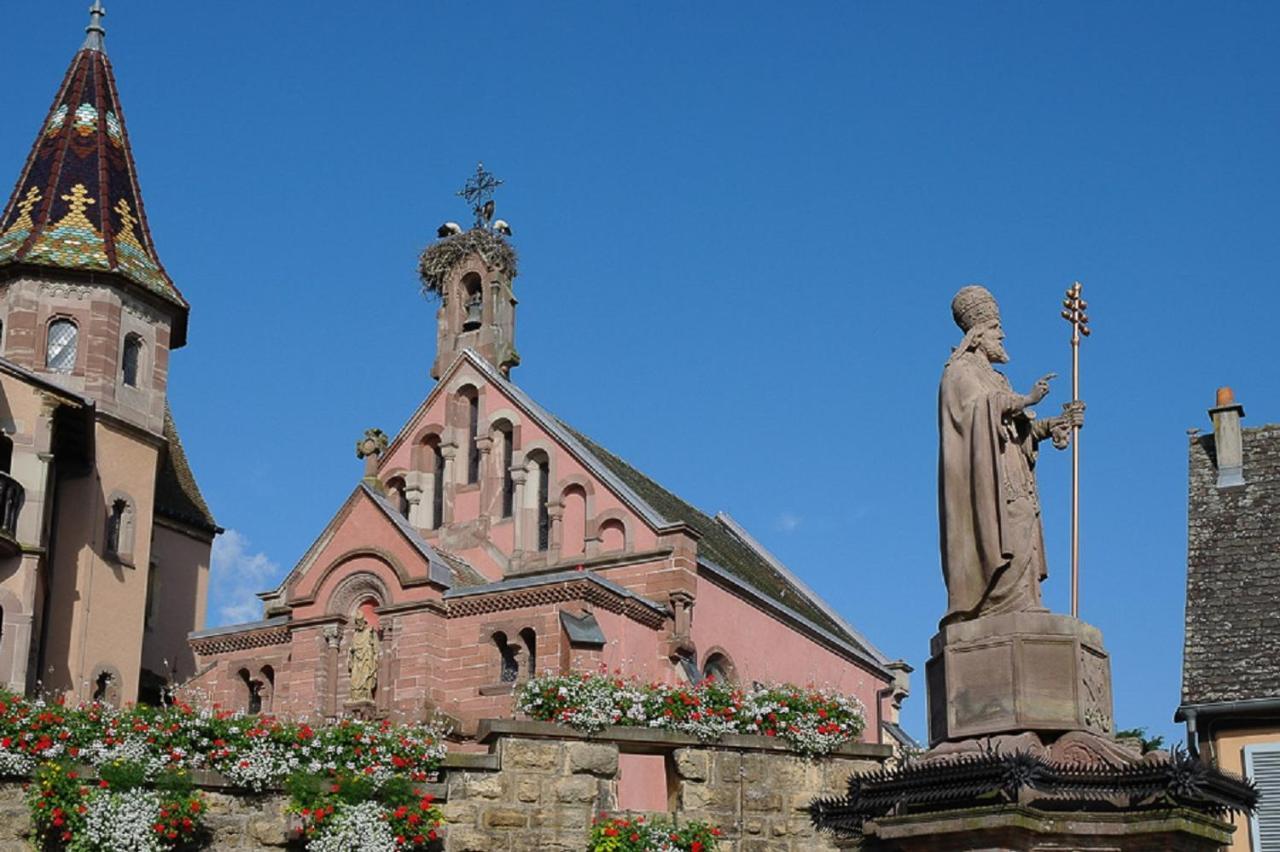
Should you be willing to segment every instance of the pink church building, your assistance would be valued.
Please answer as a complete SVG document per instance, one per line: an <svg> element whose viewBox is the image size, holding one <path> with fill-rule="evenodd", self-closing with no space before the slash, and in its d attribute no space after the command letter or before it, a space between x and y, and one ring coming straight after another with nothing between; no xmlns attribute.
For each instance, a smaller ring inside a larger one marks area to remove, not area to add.
<svg viewBox="0 0 1280 852"><path fill-rule="evenodd" d="M515 365L516 261L503 221L491 222L492 204L477 207L476 226L466 232L449 222L422 257L423 284L440 298L434 387L393 438L372 429L356 447L365 464L364 476L277 589L262 593L264 619L190 634L200 673L187 685L226 707L298 715L336 716L350 710L348 654L355 618L362 613L379 635L381 650L373 712L404 719L444 712L468 735L482 718L511 716L514 689L533 673L615 669L644 680L676 683L712 674L741 681L821 683L857 696L868 709L867 739L877 741L897 728L897 707L906 694L908 666L890 660L726 514L706 515L546 410L509 377Z"/></svg>
<svg viewBox="0 0 1280 852"><path fill-rule="evenodd" d="M440 296L434 387L393 438L373 429L357 447L366 474L278 588L263 593L264 619L191 634L201 673L188 686L226 707L307 716L335 716L350 710L347 653L356 616L363 613L379 635L381 649L374 712L408 719L447 713L469 734L481 719L512 715L512 691L532 673L617 669L646 681L687 682L712 674L747 682L823 683L859 697L868 708L868 739L894 734L909 667L889 659L725 513L706 515L543 408L508 377L516 364L516 260L501 220L491 225L477 208L477 225L466 232L449 223L421 259L425 288Z"/></svg>

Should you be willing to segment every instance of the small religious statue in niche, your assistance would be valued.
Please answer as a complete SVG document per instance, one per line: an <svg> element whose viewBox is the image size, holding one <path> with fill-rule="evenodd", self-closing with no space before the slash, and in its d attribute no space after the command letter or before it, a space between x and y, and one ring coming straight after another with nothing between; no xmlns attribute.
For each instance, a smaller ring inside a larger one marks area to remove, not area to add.
<svg viewBox="0 0 1280 852"><path fill-rule="evenodd" d="M355 625L348 654L348 669L350 676L349 700L353 702L372 702L377 684L377 671L380 652L379 640L374 629L362 613L356 616Z"/></svg>
<svg viewBox="0 0 1280 852"><path fill-rule="evenodd" d="M948 591L948 608L943 624L1016 611L1043 611L1039 583L1048 575L1035 473L1039 442L1049 438L1057 449L1067 448L1073 429L1083 425L1084 403L1065 403L1062 415L1038 420L1032 408L1048 394L1052 372L1039 379L1025 396L1013 391L1006 377L992 366L1008 362L998 306L990 292L977 285L962 288L952 302L953 318L965 335L945 366L939 390L939 505L942 567Z"/></svg>

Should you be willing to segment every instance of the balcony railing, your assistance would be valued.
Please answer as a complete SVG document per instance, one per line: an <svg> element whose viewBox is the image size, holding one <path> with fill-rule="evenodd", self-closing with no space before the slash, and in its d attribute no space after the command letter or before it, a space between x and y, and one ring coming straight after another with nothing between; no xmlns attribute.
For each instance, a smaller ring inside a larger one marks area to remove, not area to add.
<svg viewBox="0 0 1280 852"><path fill-rule="evenodd" d="M9 555L17 552L19 548L17 540L17 523L25 498L25 490L19 482L7 473L0 472L0 554Z"/></svg>

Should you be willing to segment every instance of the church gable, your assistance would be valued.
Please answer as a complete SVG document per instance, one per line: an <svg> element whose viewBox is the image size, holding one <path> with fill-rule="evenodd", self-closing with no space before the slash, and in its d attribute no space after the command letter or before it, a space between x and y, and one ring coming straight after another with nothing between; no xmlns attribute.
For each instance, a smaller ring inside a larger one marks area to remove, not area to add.
<svg viewBox="0 0 1280 852"><path fill-rule="evenodd" d="M577 437L469 349L456 359L380 460L379 473L390 501L431 544L463 559L491 580L528 571L613 561L659 549L659 537L670 525L599 463Z"/></svg>
<svg viewBox="0 0 1280 852"><path fill-rule="evenodd" d="M312 547L268 601L269 615L288 608L295 619L337 614L346 615L365 598L376 599L378 606L440 600L443 590L481 580L467 568L444 559L404 523L382 496L363 484L354 491Z"/></svg>

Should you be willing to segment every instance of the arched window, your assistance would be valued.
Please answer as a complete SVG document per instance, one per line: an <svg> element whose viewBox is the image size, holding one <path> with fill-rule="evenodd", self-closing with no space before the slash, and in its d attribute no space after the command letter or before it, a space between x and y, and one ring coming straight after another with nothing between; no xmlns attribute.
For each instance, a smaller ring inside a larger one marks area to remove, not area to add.
<svg viewBox="0 0 1280 852"><path fill-rule="evenodd" d="M244 695L246 712L250 714L259 714L262 710L261 681L252 678L248 670L241 668L238 673L245 690Z"/></svg>
<svg viewBox="0 0 1280 852"><path fill-rule="evenodd" d="M479 427L479 399L478 392L473 388L467 388L460 393L466 407L467 429L467 484L479 483L481 454L478 441Z"/></svg>
<svg viewBox="0 0 1280 852"><path fill-rule="evenodd" d="M54 372L69 373L74 369L76 362L78 338L78 327L72 320L61 318L50 323L48 327L46 353L46 367Z"/></svg>
<svg viewBox="0 0 1280 852"><path fill-rule="evenodd" d="M259 701L259 705L262 711L270 713L272 709L273 696L274 692L274 669L271 665L266 665L261 668L260 673L261 678L258 691Z"/></svg>
<svg viewBox="0 0 1280 852"><path fill-rule="evenodd" d="M125 564L132 564L135 527L135 515L132 501L126 496L118 493L111 498L107 519L104 551L106 556Z"/></svg>
<svg viewBox="0 0 1280 852"><path fill-rule="evenodd" d="M525 628L520 631L520 637L524 647L528 659L526 671L527 677L532 678L536 676L537 654L537 645L536 632L531 628Z"/></svg>
<svg viewBox="0 0 1280 852"><path fill-rule="evenodd" d="M133 388L138 386L140 367L143 343L141 337L136 334L128 334L125 339L121 359L122 383Z"/></svg>
<svg viewBox="0 0 1280 852"><path fill-rule="evenodd" d="M111 673L104 671L99 673L95 681L92 696L92 701L101 703L106 701L108 691L111 681Z"/></svg>
<svg viewBox="0 0 1280 852"><path fill-rule="evenodd" d="M482 324L483 304L483 296L480 275L471 271L464 276L462 282L464 293L464 307L465 315L461 331L472 331L480 328Z"/></svg>
<svg viewBox="0 0 1280 852"><path fill-rule="evenodd" d="M432 486L431 529L439 529L443 523L444 491L444 459L438 436L434 436L428 441L427 450L429 454L429 462L432 467Z"/></svg>
<svg viewBox="0 0 1280 852"><path fill-rule="evenodd" d="M585 544L587 501L586 491L582 486L575 484L566 488L561 496L562 515L560 543L560 557L565 558L585 553Z"/></svg>
<svg viewBox="0 0 1280 852"><path fill-rule="evenodd" d="M502 470L502 492L501 517L506 518L512 517L514 513L515 484L511 468L513 463L514 445L513 428L509 422L504 421L498 425L497 431L501 444L501 451L500 455Z"/></svg>
<svg viewBox="0 0 1280 852"><path fill-rule="evenodd" d="M507 635L501 631L493 633L493 640L499 654L501 663L500 674L500 683L513 683L519 678L519 647L508 642Z"/></svg>
<svg viewBox="0 0 1280 852"><path fill-rule="evenodd" d="M717 652L711 654L704 663L703 672L704 677L726 682L736 682L736 676L732 662L726 654Z"/></svg>
<svg viewBox="0 0 1280 852"><path fill-rule="evenodd" d="M387 498L392 505L401 516L408 518L409 514L409 504L406 495L406 484L404 478L400 477L394 477L387 482Z"/></svg>
<svg viewBox="0 0 1280 852"><path fill-rule="evenodd" d="M624 523L617 519L611 519L601 523L599 536L601 551L606 553L624 551L626 544L626 532Z"/></svg>
<svg viewBox="0 0 1280 852"><path fill-rule="evenodd" d="M549 460L544 456L536 461L537 479L537 509L538 551L547 551L550 543L550 518L548 502L549 498L549 483L550 477Z"/></svg>

